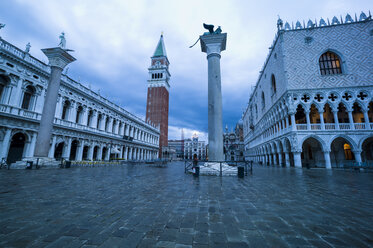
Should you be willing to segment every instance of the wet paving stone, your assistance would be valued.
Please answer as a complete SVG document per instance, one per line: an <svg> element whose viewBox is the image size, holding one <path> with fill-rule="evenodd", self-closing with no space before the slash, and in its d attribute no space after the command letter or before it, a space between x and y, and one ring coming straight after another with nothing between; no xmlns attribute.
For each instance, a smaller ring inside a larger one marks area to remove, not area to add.
<svg viewBox="0 0 373 248"><path fill-rule="evenodd" d="M254 167L253 174L244 178L203 176L196 178L184 173L183 162L172 162L165 168L155 168L140 164L125 164L118 166L48 170L0 170L0 186L3 190L0 196L0 247L258 247L373 247L373 173L359 173L348 171L305 170L290 168Z"/></svg>

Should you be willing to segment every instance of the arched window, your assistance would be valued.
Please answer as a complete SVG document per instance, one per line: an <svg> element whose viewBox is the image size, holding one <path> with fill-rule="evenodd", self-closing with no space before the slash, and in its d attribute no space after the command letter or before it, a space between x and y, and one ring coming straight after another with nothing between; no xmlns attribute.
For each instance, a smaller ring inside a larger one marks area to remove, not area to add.
<svg viewBox="0 0 373 248"><path fill-rule="evenodd" d="M263 91L261 97L262 110L266 109L265 108L265 96Z"/></svg>
<svg viewBox="0 0 373 248"><path fill-rule="evenodd" d="M116 120L113 121L112 129L112 133L115 133L116 124Z"/></svg>
<svg viewBox="0 0 373 248"><path fill-rule="evenodd" d="M105 127L104 129L107 133L109 129L107 128L109 128L109 124L110 118L108 117L106 118Z"/></svg>
<svg viewBox="0 0 373 248"><path fill-rule="evenodd" d="M154 74L152 74L152 79L154 79Z"/></svg>
<svg viewBox="0 0 373 248"><path fill-rule="evenodd" d="M87 120L87 126L90 126L91 124L92 119L93 115L93 110L89 110Z"/></svg>
<svg viewBox="0 0 373 248"><path fill-rule="evenodd" d="M6 77L2 76L0 76L0 103L2 102L3 94L5 90L5 88L9 81L8 81Z"/></svg>
<svg viewBox="0 0 373 248"><path fill-rule="evenodd" d="M24 109L28 110L29 109L32 107L32 102L35 91L34 87L30 86L27 86L24 92L21 108Z"/></svg>
<svg viewBox="0 0 373 248"><path fill-rule="evenodd" d="M66 120L67 120L68 116L69 109L70 107L70 103L69 101L65 101L64 103L62 112L61 119Z"/></svg>
<svg viewBox="0 0 373 248"><path fill-rule="evenodd" d="M342 74L341 63L341 61L338 55L332 52L329 51L325 53L320 56L319 61L321 75L327 75Z"/></svg>
<svg viewBox="0 0 373 248"><path fill-rule="evenodd" d="M271 83L272 95L276 94L276 89L277 91L276 86L276 82L275 77L272 73L271 79Z"/></svg>
<svg viewBox="0 0 373 248"><path fill-rule="evenodd" d="M76 123L78 123L79 124L81 120L81 116L83 112L83 107L81 106L80 105L77 109L76 119Z"/></svg>
<svg viewBox="0 0 373 248"><path fill-rule="evenodd" d="M100 127L100 126L102 119L102 114L99 114L97 119L97 123L96 128L99 129Z"/></svg>

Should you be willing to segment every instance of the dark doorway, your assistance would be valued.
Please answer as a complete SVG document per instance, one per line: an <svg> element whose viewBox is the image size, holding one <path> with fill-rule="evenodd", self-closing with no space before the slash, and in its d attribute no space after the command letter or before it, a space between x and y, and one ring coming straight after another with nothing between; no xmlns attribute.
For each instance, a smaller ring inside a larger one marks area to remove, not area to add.
<svg viewBox="0 0 373 248"><path fill-rule="evenodd" d="M83 151L83 160L88 160L88 156L89 146L84 146Z"/></svg>
<svg viewBox="0 0 373 248"><path fill-rule="evenodd" d="M56 160L60 160L62 157L64 144L66 143L62 142L58 144L57 145L55 149L54 156L54 157Z"/></svg>
<svg viewBox="0 0 373 248"><path fill-rule="evenodd" d="M97 156L99 147L97 146L94 147L93 156L93 160L97 160Z"/></svg>
<svg viewBox="0 0 373 248"><path fill-rule="evenodd" d="M9 149L7 160L8 164L13 163L22 159L25 145L26 140L26 136L22 133L15 133L17 134L13 135Z"/></svg>
<svg viewBox="0 0 373 248"><path fill-rule="evenodd" d="M105 160L107 151L107 149L105 146L102 151L102 155L101 160Z"/></svg>
<svg viewBox="0 0 373 248"><path fill-rule="evenodd" d="M73 140L75 141L72 141L70 154L69 160L75 160L76 158L77 149L78 145L78 141L77 140Z"/></svg>

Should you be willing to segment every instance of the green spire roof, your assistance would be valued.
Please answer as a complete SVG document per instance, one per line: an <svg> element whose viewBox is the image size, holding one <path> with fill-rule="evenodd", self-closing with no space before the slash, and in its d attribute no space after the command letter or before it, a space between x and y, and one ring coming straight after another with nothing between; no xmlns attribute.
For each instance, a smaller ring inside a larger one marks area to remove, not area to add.
<svg viewBox="0 0 373 248"><path fill-rule="evenodd" d="M161 36L155 51L153 57L159 57L163 56L167 57L167 56L164 43L163 39L163 35L161 35Z"/></svg>

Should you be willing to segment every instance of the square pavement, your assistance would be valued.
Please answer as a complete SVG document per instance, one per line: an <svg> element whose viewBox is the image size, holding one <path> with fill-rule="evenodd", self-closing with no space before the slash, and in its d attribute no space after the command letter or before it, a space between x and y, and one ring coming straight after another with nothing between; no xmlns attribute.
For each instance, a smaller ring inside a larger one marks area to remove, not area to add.
<svg viewBox="0 0 373 248"><path fill-rule="evenodd" d="M184 164L180 162L172 162L165 168L150 167L143 164L130 164L102 167L41 170L0 170L0 247L259 247L373 247L373 173L362 173L351 171L262 167L254 167L253 174L242 179L234 177L201 176L197 178L184 173Z"/></svg>

